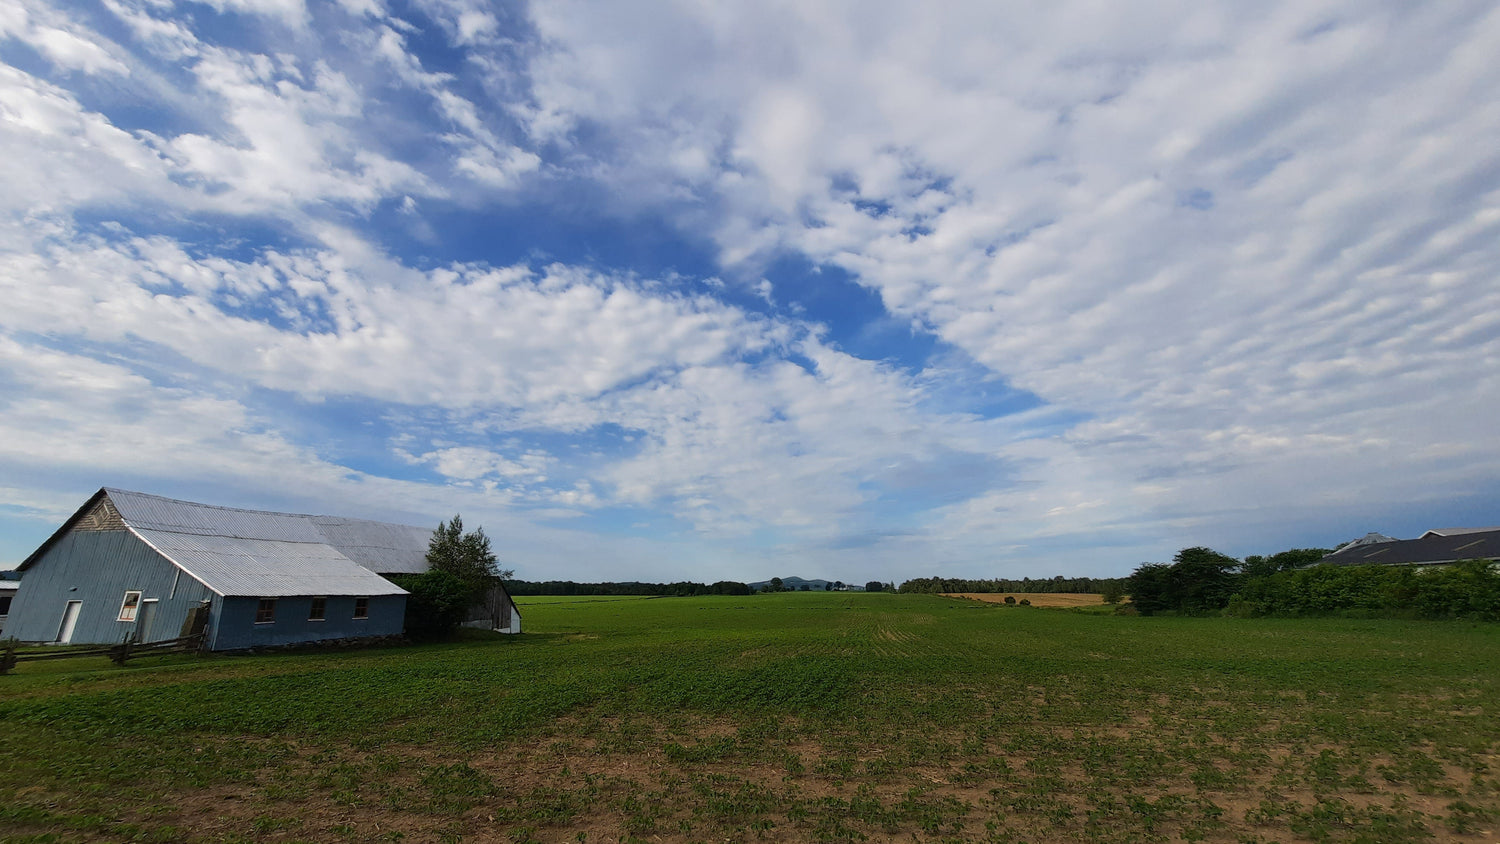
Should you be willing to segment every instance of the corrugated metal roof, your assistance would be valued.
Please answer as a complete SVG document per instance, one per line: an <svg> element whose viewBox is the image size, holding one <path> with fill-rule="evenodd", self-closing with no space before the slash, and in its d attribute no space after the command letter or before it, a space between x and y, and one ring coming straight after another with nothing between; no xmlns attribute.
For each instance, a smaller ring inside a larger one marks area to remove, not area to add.
<svg viewBox="0 0 1500 844"><path fill-rule="evenodd" d="M426 556L434 531L429 528L326 516L311 517L327 543L365 568L378 573L421 573L427 570Z"/></svg>
<svg viewBox="0 0 1500 844"><path fill-rule="evenodd" d="M324 543L325 539L310 516L263 511L237 509L177 500L130 491L106 488L107 494L126 523L135 528L185 534L290 542Z"/></svg>
<svg viewBox="0 0 1500 844"><path fill-rule="evenodd" d="M237 509L177 500L108 487L103 491L132 531L219 594L274 596L307 595L388 595L405 593L376 573L420 573L427 569L425 557L432 530L365 520Z"/></svg>
<svg viewBox="0 0 1500 844"><path fill-rule="evenodd" d="M349 595L370 596L406 594L403 590L354 562L328 544L251 539L136 529L139 537L219 594L273 597L299 595Z"/></svg>
<svg viewBox="0 0 1500 844"><path fill-rule="evenodd" d="M1500 559L1500 530L1491 530L1454 532L1446 536L1430 532L1422 538L1344 547L1324 557L1319 563L1326 565L1419 565L1448 563L1468 559Z"/></svg>
<svg viewBox="0 0 1500 844"><path fill-rule="evenodd" d="M1421 538L1427 538L1433 536L1447 537L1478 533L1500 532L1500 527L1491 526L1493 527L1469 528L1453 528L1433 529L1428 531Z"/></svg>

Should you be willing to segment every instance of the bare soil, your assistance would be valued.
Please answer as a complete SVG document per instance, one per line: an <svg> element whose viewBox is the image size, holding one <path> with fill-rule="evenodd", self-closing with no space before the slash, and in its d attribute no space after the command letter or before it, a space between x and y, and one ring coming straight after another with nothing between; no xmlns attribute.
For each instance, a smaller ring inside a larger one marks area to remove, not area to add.
<svg viewBox="0 0 1500 844"><path fill-rule="evenodd" d="M1075 760L1052 759L1043 778L1024 757L1010 754L1009 763L977 777L960 764L893 766L882 764L889 749L878 744L829 746L818 741L773 741L761 752L730 751L721 758L684 759L671 748L700 748L735 735L734 724L709 720L658 731L617 730L608 719L562 725L550 738L458 754L420 745L388 745L370 753L299 747L280 769L265 771L255 784L173 794L150 814L155 822L168 821L197 841L610 842L683 843L712 841L1017 841L1040 842L1165 840L1221 842L1304 840L1319 834L1292 834L1283 812L1319 810L1421 818L1426 831L1379 840L1493 841L1496 829L1490 812L1478 827L1459 833L1440 822L1460 792L1474 793L1472 774L1455 769L1426 789L1386 782L1375 793L1366 787L1323 792L1277 780L1287 766L1271 763L1238 772L1233 788L1197 788L1183 779L1112 794L1139 813L1170 805L1185 807L1156 826L1113 830L1083 825L1083 818L1097 808L1081 797L1097 779ZM979 757L1005 758L993 745L977 752ZM964 735L935 736L933 741L962 743ZM1204 825L1189 820L1204 812L1216 821ZM1073 741L1096 742L1105 736L1078 734ZM861 814L858 805L887 807Z"/></svg>
<svg viewBox="0 0 1500 844"><path fill-rule="evenodd" d="M991 603L1004 603L1007 597L1013 597L1018 604L1022 599L1030 600L1032 606L1055 608L1081 607L1102 605L1104 600L1101 594L1075 593L1013 593L943 593L945 597L969 599Z"/></svg>

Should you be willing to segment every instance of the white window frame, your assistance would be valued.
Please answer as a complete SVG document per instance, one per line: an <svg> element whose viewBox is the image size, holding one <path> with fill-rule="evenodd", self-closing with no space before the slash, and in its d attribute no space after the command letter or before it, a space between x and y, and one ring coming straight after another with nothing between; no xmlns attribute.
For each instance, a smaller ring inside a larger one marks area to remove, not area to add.
<svg viewBox="0 0 1500 844"><path fill-rule="evenodd" d="M116 621L125 622L133 622L137 619L142 599L142 592L137 590L129 590L124 593L120 610Z"/></svg>

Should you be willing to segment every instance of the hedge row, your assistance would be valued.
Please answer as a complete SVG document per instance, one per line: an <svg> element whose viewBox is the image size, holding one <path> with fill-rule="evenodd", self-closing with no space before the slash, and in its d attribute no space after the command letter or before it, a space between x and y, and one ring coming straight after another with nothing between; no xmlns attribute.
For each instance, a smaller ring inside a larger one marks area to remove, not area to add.
<svg viewBox="0 0 1500 844"><path fill-rule="evenodd" d="M1464 561L1447 567L1421 570L1408 567L1378 566L1317 566L1244 581L1227 603L1224 613L1241 617L1269 616L1360 615L1435 618L1471 618L1500 622L1500 574L1489 561Z"/></svg>

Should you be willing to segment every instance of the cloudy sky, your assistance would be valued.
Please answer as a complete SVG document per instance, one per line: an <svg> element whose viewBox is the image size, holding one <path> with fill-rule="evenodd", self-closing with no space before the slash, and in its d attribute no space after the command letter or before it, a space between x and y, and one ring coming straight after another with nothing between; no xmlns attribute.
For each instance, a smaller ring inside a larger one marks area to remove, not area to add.
<svg viewBox="0 0 1500 844"><path fill-rule="evenodd" d="M822 2L490 3L479 0L87 0L74 4L0 0L0 567L20 561L100 485L234 506L361 516L427 525L456 512L485 527L519 578L751 580L795 574L858 581L926 576L1118 575L1192 544L1239 555L1342 542L1372 529L1408 538L1430 527L1500 525L1500 8L1492 2L1052 2L1043 4Z"/></svg>

